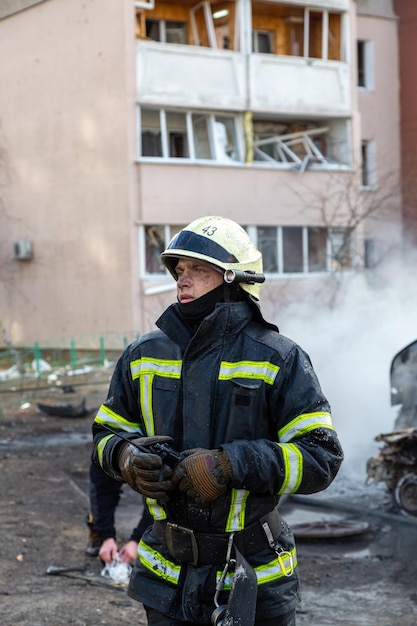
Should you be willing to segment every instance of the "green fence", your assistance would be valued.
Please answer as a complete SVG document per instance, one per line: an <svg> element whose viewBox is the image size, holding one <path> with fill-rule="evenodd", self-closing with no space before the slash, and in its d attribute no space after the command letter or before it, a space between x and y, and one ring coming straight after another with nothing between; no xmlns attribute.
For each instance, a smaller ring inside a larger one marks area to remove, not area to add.
<svg viewBox="0 0 417 626"><path fill-rule="evenodd" d="M127 333L110 333L67 338L63 337L56 339L37 341L31 346L10 346L0 347L0 390L18 386L22 387L35 384L39 386L43 381L49 384L57 377L80 375L89 372L93 369L108 368L118 359L122 352L130 343L139 337L133 332Z"/></svg>

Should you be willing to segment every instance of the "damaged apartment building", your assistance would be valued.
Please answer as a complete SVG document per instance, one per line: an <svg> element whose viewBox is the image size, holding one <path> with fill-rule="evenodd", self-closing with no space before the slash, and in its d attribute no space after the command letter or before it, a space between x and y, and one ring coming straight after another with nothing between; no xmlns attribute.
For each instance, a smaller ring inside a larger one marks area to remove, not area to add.
<svg viewBox="0 0 417 626"><path fill-rule="evenodd" d="M18 273L27 297L36 286L48 298L47 282L55 280L50 265L58 257L64 282L56 285L62 302L69 302L81 292L84 310L63 323L50 315L49 331L58 337L76 325L87 335L100 325L104 332L130 330L141 333L152 328L155 317L174 297L172 282L158 256L178 229L203 214L223 215L241 223L263 254L267 282L264 288L266 313L274 317L279 291L282 305L302 293L319 293L336 273L359 271L376 266L401 240L401 219L397 28L392 2L381 0L229 0L120 0L49 0L21 2L20 10L2 11L0 29L11 34L1 44L2 55L11 59L11 68L1 71L11 97L1 120L11 158L18 168L17 176L7 186L6 195L19 219L11 226L9 246L31 244L30 262L18 263L16 247L10 271ZM17 341L32 341L44 327L37 311L32 317L28 330L17 294L12 298L10 326ZM34 193L48 226L47 235L29 208ZM77 270L73 270L69 255L77 252ZM28 152L20 155L19 140L25 141ZM122 310L113 302L124 302Z"/></svg>

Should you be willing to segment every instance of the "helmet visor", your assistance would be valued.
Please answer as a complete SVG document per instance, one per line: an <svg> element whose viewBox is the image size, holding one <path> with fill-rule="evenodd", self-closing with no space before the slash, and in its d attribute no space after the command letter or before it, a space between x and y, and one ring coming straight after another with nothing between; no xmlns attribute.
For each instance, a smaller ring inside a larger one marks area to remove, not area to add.
<svg viewBox="0 0 417 626"><path fill-rule="evenodd" d="M181 250L186 251L190 254L195 253L223 263L238 263L238 260L235 256L213 240L208 238L186 230L183 230L176 235L170 243L164 254L176 253L180 255Z"/></svg>

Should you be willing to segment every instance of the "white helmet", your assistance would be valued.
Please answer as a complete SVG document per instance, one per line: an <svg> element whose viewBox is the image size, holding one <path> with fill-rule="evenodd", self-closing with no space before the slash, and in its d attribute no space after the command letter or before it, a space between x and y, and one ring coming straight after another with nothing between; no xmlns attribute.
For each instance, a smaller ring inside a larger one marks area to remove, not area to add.
<svg viewBox="0 0 417 626"><path fill-rule="evenodd" d="M161 255L161 259L174 278L178 279L175 268L178 258L196 258L224 271L224 279L226 283L239 283L240 287L257 300L259 299L260 285L265 279L262 273L262 254L256 248L243 228L235 222L229 219L217 216L206 216L195 220L174 236L166 249Z"/></svg>

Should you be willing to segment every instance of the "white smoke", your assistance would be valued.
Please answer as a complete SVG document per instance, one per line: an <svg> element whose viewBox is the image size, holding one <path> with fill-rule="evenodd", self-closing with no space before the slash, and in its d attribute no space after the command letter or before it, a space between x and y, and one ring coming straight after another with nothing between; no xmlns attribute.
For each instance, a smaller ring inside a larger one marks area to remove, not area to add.
<svg viewBox="0 0 417 626"><path fill-rule="evenodd" d="M331 404L334 422L345 453L345 462L342 468L344 474L365 481L367 459L376 454L380 445L373 440L378 433L393 431L399 407L392 407L390 395L390 368L393 357L404 347L417 338L417 299L415 258L401 259L393 260L367 277L358 274L343 281L342 292L338 305L331 309L318 308L316 313L310 299L308 311L301 312L300 304L283 311L279 321L280 331L298 343L309 353L323 389Z"/></svg>

